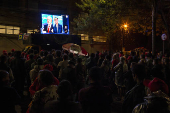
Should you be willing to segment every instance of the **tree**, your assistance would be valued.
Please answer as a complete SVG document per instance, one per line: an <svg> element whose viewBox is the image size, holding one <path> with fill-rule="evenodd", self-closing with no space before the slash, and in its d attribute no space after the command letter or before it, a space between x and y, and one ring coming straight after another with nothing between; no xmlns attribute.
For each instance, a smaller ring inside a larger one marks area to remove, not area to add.
<svg viewBox="0 0 170 113"><path fill-rule="evenodd" d="M120 17L120 9L121 5L117 6L117 1L110 0L104 1L106 0L82 0L82 4L77 4L77 6L81 8L84 11L77 17L79 18L75 18L73 23L72 24L76 26L74 31L78 31L80 33L86 33L90 35L91 36L97 35L97 36L101 35L106 36L109 41L107 42L112 42L113 44L113 38L117 40L114 40L115 45L118 44L120 45L120 38L117 38L118 35L114 35L115 31L120 30L119 28L120 28L118 17Z"/></svg>
<svg viewBox="0 0 170 113"><path fill-rule="evenodd" d="M114 2L111 0L103 1L105 0L99 0L101 1L96 0L90 1L92 0L82 0L82 4L77 4L77 6L81 8L83 11L79 16L78 18L74 19L74 21L77 25L77 28L75 30L85 31L89 34L104 34L110 30L114 28L114 26L111 26L115 24L116 18L114 18L115 13L115 2Z"/></svg>
<svg viewBox="0 0 170 113"><path fill-rule="evenodd" d="M155 54L154 50L155 44L155 39L156 35L161 34L163 30L164 31L166 25L166 28L169 32L167 23L165 19L165 15L161 9L161 13L157 13L159 12L159 5L156 5L165 2L162 0L92 0L82 0L82 4L78 4L76 5L84 11L79 15L80 16L73 21L75 22L77 26L75 30L82 31L91 35L105 35L108 39L109 40L113 40L116 42L120 42L120 38L116 37L113 37L115 33L120 33L120 26L125 23L127 22L130 29L139 33L145 33L143 34L148 35L152 34L152 50ZM162 19L164 20L164 24L162 24ZM165 26L163 25L166 24Z"/></svg>

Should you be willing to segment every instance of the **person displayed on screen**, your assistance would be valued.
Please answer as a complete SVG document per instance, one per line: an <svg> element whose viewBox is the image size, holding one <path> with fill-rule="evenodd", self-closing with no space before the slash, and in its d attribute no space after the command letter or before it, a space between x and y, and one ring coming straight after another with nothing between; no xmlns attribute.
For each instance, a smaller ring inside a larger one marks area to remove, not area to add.
<svg viewBox="0 0 170 113"><path fill-rule="evenodd" d="M44 25L43 31L46 31L46 33L53 33L53 28L52 19L49 15L47 18L47 24Z"/></svg>
<svg viewBox="0 0 170 113"><path fill-rule="evenodd" d="M54 19L55 23L54 28L54 33L62 33L62 25L58 23L58 18L56 16Z"/></svg>

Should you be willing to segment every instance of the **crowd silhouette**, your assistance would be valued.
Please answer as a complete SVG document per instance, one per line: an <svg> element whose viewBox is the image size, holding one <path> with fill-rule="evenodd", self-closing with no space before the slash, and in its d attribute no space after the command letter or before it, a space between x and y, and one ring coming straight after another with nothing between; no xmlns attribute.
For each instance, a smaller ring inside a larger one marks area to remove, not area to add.
<svg viewBox="0 0 170 113"><path fill-rule="evenodd" d="M29 99L29 102L27 106L27 110L21 112L34 113L105 113L115 112L112 103L116 101L120 102L123 108L116 112L125 113L161 113L170 113L170 100L169 96L170 76L169 54L165 53L163 56L162 51L155 56L152 55L151 51L145 51L141 49L132 51L130 53L126 52L114 52L114 53L106 51L102 53L98 52L89 54L91 56L80 56L69 52L65 50L56 50L52 49L51 51L42 50L39 52L32 49L26 52L16 51L12 48L11 52L3 51L0 57L0 89L1 87L0 99L2 104L1 109L2 113L16 113L16 105L21 105L21 101L24 101L25 97ZM27 94L23 94L26 90Z"/></svg>

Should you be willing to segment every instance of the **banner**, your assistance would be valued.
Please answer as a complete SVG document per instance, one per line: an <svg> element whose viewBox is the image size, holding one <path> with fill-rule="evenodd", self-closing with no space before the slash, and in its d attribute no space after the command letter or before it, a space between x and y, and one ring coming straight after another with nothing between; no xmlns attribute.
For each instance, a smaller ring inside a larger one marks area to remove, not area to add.
<svg viewBox="0 0 170 113"><path fill-rule="evenodd" d="M23 38L23 40L27 40L30 34L28 34L24 33Z"/></svg>

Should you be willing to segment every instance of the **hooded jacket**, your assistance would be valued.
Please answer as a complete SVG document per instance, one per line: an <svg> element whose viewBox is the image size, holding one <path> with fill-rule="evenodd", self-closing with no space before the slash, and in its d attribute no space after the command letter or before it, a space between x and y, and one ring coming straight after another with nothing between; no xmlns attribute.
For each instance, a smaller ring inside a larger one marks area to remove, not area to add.
<svg viewBox="0 0 170 113"><path fill-rule="evenodd" d="M144 98L145 102L140 104L139 104L134 108L132 113L169 113L170 111L170 97L161 91L159 91L161 90L154 92L149 95L148 96Z"/></svg>

